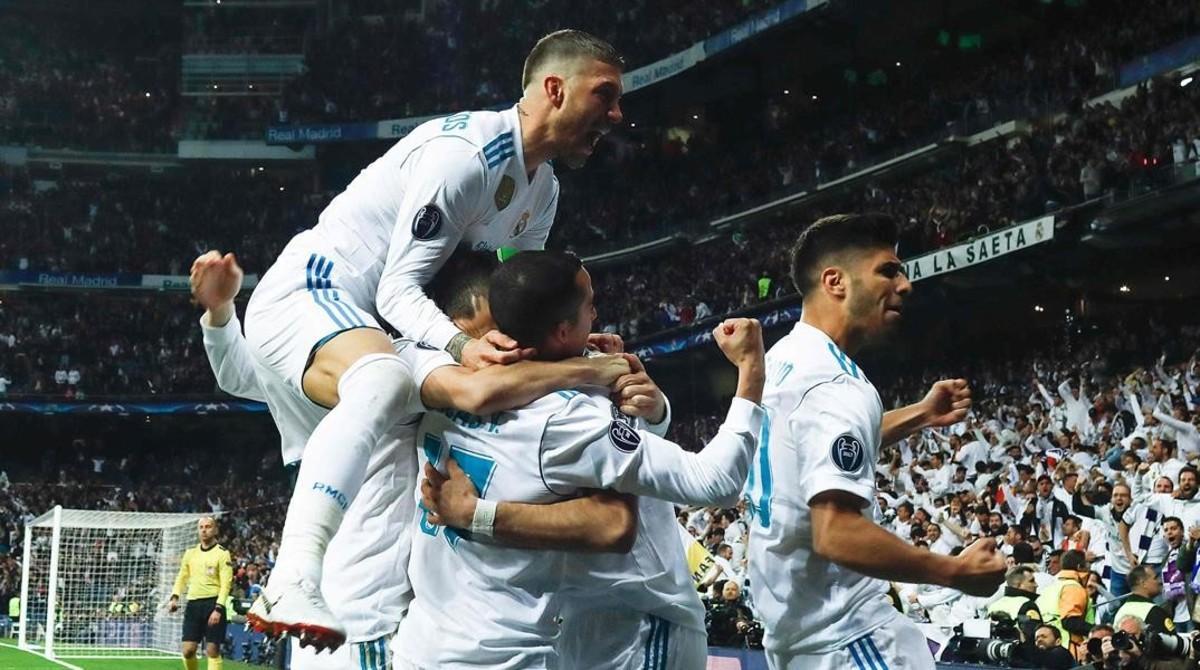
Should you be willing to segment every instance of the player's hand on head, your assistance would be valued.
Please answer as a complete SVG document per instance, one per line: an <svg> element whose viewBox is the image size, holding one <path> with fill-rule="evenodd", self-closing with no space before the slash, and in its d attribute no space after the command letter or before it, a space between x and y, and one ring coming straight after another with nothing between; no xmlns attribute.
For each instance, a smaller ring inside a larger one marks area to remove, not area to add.
<svg viewBox="0 0 1200 670"><path fill-rule="evenodd" d="M639 358L630 354L622 354L628 363L632 372L617 379L614 385L612 397L614 403L618 405L621 412L629 416L645 418L653 423L658 423L663 420L666 410L666 401L665 397L646 371Z"/></svg>
<svg viewBox="0 0 1200 670"><path fill-rule="evenodd" d="M921 402L924 410L924 424L931 426L949 426L964 420L970 411L972 403L971 392L968 382L964 379L949 379L935 382Z"/></svg>
<svg viewBox="0 0 1200 670"><path fill-rule="evenodd" d="M462 365L475 369L479 369L493 365L505 365L531 358L536 354L536 349L530 348L520 348L517 341L497 330L491 330L479 339L473 339L462 348Z"/></svg>
<svg viewBox="0 0 1200 670"><path fill-rule="evenodd" d="M594 333L589 335L588 340L588 346L593 349L605 354L620 354L624 353L624 342L620 335L613 333Z"/></svg>
<svg viewBox="0 0 1200 670"><path fill-rule="evenodd" d="M992 538L983 538L970 545L956 559L955 571L949 585L969 595L980 597L992 596L1003 581L1007 567L1004 554L997 550L996 540Z"/></svg>
<svg viewBox="0 0 1200 670"><path fill-rule="evenodd" d="M753 363L761 363L764 353L764 349L761 326L758 320L747 318L733 318L724 320L713 329L713 336L718 346L730 362L739 367Z"/></svg>
<svg viewBox="0 0 1200 670"><path fill-rule="evenodd" d="M198 304L207 310L212 311L231 303L242 288L244 273L233 253L222 254L215 250L210 250L196 259L193 263L190 274L190 285L193 298Z"/></svg>
<svg viewBox="0 0 1200 670"><path fill-rule="evenodd" d="M422 504L428 513L427 520L436 525L444 525L462 529L470 528L479 494L474 485L454 459L447 458L445 476L427 462L424 468L425 476L421 484Z"/></svg>

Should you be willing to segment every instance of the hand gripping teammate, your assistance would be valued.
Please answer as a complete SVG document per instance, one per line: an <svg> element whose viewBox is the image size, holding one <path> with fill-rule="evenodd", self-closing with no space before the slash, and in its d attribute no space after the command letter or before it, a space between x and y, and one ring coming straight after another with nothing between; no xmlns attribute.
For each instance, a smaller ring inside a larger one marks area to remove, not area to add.
<svg viewBox="0 0 1200 670"><path fill-rule="evenodd" d="M533 352L512 349L514 341L496 332L475 339L459 330L421 290L461 241L477 249L541 249L547 239L557 206L557 184L548 161L582 166L603 134L620 121L621 58L609 44L584 32L558 31L539 40L525 61L522 98L513 108L499 112L463 112L423 124L360 173L322 213L317 226L294 237L254 291L246 311L245 333L256 360L276 378L265 387L269 397L292 396L331 409L308 439L281 540L277 566L264 590L264 621L273 629L309 632L336 644L342 629L319 595L324 553L363 482L373 448L401 410L412 381L384 329L389 326L406 337L446 351L471 369L526 358Z"/></svg>

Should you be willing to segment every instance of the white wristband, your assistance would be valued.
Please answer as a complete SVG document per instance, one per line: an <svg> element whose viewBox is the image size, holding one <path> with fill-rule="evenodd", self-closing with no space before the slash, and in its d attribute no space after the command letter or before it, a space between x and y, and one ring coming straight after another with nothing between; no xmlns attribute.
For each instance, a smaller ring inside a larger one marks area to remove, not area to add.
<svg viewBox="0 0 1200 670"><path fill-rule="evenodd" d="M496 502L482 499L478 499L476 505L470 529L470 533L481 535L488 537L493 537L494 531L494 526L497 504Z"/></svg>

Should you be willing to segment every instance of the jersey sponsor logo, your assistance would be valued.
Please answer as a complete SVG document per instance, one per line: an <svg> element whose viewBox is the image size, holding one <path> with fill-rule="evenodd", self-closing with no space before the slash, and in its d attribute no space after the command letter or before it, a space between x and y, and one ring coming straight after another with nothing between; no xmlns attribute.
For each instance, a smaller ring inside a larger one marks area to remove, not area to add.
<svg viewBox="0 0 1200 670"><path fill-rule="evenodd" d="M342 492L331 486L321 482L315 482L312 487L313 490L323 493L333 499L343 511L347 509L349 503L347 498Z"/></svg>
<svg viewBox="0 0 1200 670"><path fill-rule="evenodd" d="M504 174L494 195L494 202L498 211L502 211L511 203L515 190L515 182L512 177Z"/></svg>
<svg viewBox="0 0 1200 670"><path fill-rule="evenodd" d="M610 440L617 449L630 454L640 446L641 437L637 431L633 429L630 425L621 420L613 420L610 426L609 435Z"/></svg>
<svg viewBox="0 0 1200 670"><path fill-rule="evenodd" d="M855 437L847 433L836 438L832 443L830 456L834 464L841 470L848 473L856 473L863 464L865 452L862 443Z"/></svg>
<svg viewBox="0 0 1200 670"><path fill-rule="evenodd" d="M525 211L522 215L513 229L510 236L514 238L519 236L526 230L530 216L529 212Z"/></svg>
<svg viewBox="0 0 1200 670"><path fill-rule="evenodd" d="M431 240L437 235L440 230L444 216L438 207L432 203L423 207L419 210L414 218L412 226L412 234L415 239L425 241Z"/></svg>

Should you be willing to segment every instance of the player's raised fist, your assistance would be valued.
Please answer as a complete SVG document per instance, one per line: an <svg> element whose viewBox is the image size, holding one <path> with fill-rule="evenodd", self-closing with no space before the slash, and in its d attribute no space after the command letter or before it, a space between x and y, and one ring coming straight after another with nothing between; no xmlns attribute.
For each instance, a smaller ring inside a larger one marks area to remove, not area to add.
<svg viewBox="0 0 1200 670"><path fill-rule="evenodd" d="M964 379L948 379L935 382L921 402L924 417L923 424L927 426L950 426L965 419L972 405L971 392L968 382Z"/></svg>
<svg viewBox="0 0 1200 670"><path fill-rule="evenodd" d="M588 336L588 346L593 349L605 354L619 354L624 353L624 344L621 336L614 333L593 333Z"/></svg>
<svg viewBox="0 0 1200 670"><path fill-rule="evenodd" d="M207 310L212 311L224 305L231 303L241 289L244 274L233 253L222 254L218 251L212 250L200 256L193 263L190 275L191 292L196 302Z"/></svg>
<svg viewBox="0 0 1200 670"><path fill-rule="evenodd" d="M713 331L714 339L728 360L735 365L740 367L744 365L762 361L764 354L761 326L758 320L747 318L733 318L722 321Z"/></svg>
<svg viewBox="0 0 1200 670"><path fill-rule="evenodd" d="M997 550L995 538L985 538L975 542L962 552L955 562L955 572L949 581L950 586L973 596L984 597L994 594L1003 581L1007 566L1004 555Z"/></svg>

